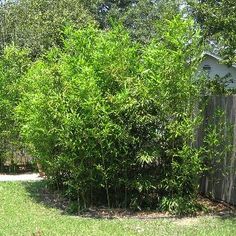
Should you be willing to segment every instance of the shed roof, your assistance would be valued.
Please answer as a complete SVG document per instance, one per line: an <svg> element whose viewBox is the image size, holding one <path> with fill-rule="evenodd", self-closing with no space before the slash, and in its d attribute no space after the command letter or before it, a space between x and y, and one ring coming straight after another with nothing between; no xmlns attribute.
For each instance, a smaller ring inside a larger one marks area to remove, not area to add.
<svg viewBox="0 0 236 236"><path fill-rule="evenodd" d="M216 60L221 61L223 60L221 57L213 53L209 52L204 52L204 57L206 55L216 59ZM236 68L236 64L232 64L231 67Z"/></svg>

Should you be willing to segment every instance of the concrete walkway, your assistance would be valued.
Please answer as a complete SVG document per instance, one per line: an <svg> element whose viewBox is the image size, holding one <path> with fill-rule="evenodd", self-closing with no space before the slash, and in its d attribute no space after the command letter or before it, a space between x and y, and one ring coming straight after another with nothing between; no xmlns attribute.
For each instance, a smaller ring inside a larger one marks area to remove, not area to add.
<svg viewBox="0 0 236 236"><path fill-rule="evenodd" d="M28 173L26 174L12 175L4 174L0 174L0 182L19 181L23 181L21 182L28 181L39 181L44 179L38 175L40 174L36 173Z"/></svg>

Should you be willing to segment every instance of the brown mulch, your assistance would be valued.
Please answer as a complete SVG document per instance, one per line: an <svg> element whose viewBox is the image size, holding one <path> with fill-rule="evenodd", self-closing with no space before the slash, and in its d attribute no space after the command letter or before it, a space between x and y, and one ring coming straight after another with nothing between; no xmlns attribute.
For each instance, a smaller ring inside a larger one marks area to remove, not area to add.
<svg viewBox="0 0 236 236"><path fill-rule="evenodd" d="M148 219L169 218L175 218L178 217L167 212L151 211L133 211L124 209L120 209L96 208L89 208L88 210L80 214L80 216L84 217L103 218L127 218ZM235 215L236 217L236 207L226 203L214 201L204 197L200 196L199 196L197 201L202 207L203 205L204 210L202 211L197 212L194 216L204 216L208 215L219 216L230 216Z"/></svg>
<svg viewBox="0 0 236 236"><path fill-rule="evenodd" d="M124 209L120 208L110 209L106 207L91 207L83 211L73 215L79 215L80 217L93 218L99 218L112 219L123 218L146 219L170 218L175 218L177 217L166 212L152 211L133 211L128 209ZM195 216L204 216L208 215L219 216L229 216L236 215L236 207L226 203L222 202L214 201L204 197L199 196L197 201L205 210L197 212ZM46 205L50 207L55 207L61 210L62 214L68 214L68 209L70 202L61 197L59 193L50 193L48 189L43 189L38 195L38 200Z"/></svg>
<svg viewBox="0 0 236 236"><path fill-rule="evenodd" d="M199 196L198 199L198 203L199 203L207 210L204 212L200 212L197 214L202 215L207 215L205 214L212 215L216 215L220 216L229 215L236 215L236 206L232 205L222 201L218 201L213 199L211 199L201 196Z"/></svg>

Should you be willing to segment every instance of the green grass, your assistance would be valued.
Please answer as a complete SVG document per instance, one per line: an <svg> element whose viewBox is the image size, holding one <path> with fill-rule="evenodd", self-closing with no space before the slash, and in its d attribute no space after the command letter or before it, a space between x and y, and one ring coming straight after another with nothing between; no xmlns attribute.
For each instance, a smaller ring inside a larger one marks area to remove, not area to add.
<svg viewBox="0 0 236 236"><path fill-rule="evenodd" d="M217 235L221 236L226 235L236 235L236 218L234 217L226 218L205 216L205 217L174 219L140 220L136 219L116 219L112 220L106 219L95 219L78 217L66 215L62 215L59 210L48 207L38 201L37 195L35 189L40 186L40 184L36 185L32 183L23 184L19 183L0 183L0 236L8 235L13 236L18 235L22 236L27 235L35 235L39 236L44 235L49 236L58 235L62 236L71 235L83 235L87 236L92 235L150 235L156 235L160 236L165 235L171 236L172 235L205 235L209 236L213 235Z"/></svg>

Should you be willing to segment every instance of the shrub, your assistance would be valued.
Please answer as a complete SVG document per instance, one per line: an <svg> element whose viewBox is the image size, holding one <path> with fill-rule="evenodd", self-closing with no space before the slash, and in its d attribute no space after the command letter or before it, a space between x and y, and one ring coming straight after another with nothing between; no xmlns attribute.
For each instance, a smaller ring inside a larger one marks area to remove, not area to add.
<svg viewBox="0 0 236 236"><path fill-rule="evenodd" d="M66 37L63 49L53 49L41 59L34 63L22 82L22 100L17 109L19 119L21 123L21 133L31 147L34 154L42 164L49 179L60 188L64 189L70 198L77 201L80 207L85 207L92 204L105 203L109 206L125 206L137 208L147 207L152 208L158 207L163 197L181 199L193 199L196 193L198 181L198 175L201 170L201 161L198 150L194 146L194 131L200 121L197 106L201 88L194 77L200 55L199 34L191 19L182 19L178 16L171 21L164 21L159 28L160 37L153 40L148 46L141 46L131 40L129 35L120 25L109 31L104 31L91 27L79 30L67 28L65 33Z"/></svg>
<svg viewBox="0 0 236 236"><path fill-rule="evenodd" d="M30 64L28 57L28 51L19 49L13 46L7 46L4 51L0 58L0 122L0 164L2 170L4 162L12 160L16 152L22 149L22 144L19 135L19 127L17 122L15 118L15 107L17 106L20 99L19 83L22 77L27 70Z"/></svg>

